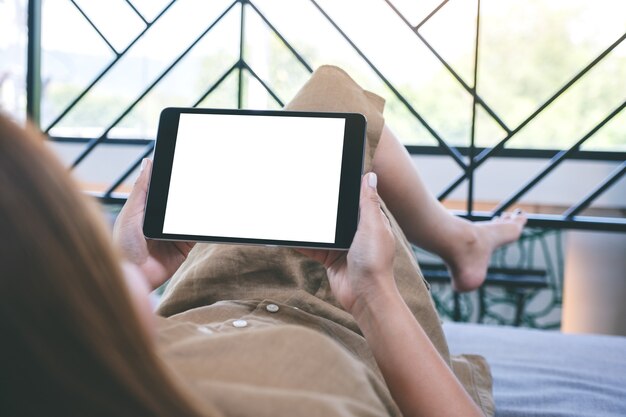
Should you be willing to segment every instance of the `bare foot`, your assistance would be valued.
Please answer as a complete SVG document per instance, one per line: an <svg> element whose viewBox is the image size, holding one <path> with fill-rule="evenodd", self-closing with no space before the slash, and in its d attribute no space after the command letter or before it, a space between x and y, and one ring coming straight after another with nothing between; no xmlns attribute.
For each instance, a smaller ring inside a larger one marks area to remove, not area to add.
<svg viewBox="0 0 626 417"><path fill-rule="evenodd" d="M452 278L452 286L455 291L464 292L473 290L481 286L485 279L488 266L493 251L501 246L518 240L527 219L525 213L518 211L514 213L507 213L490 221L473 223L460 219L462 223L462 236L448 256L443 257Z"/></svg>

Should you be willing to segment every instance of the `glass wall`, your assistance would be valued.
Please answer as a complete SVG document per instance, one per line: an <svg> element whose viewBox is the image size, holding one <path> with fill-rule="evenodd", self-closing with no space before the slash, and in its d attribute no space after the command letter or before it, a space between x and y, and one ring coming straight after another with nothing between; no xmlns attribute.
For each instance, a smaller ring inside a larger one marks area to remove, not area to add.
<svg viewBox="0 0 626 417"><path fill-rule="evenodd" d="M26 91L25 87L26 67L27 36L26 17L26 0L0 0L0 110L11 115L18 120L24 120L26 111Z"/></svg>
<svg viewBox="0 0 626 417"><path fill-rule="evenodd" d="M168 0L118 0L43 0L42 35L42 127L55 136L96 137L112 127L107 137L154 138L159 110L167 106L191 106L224 75L222 82L198 105L210 107L238 107L240 85L238 71L227 72L240 61L247 65L242 72L241 106L247 108L280 108L280 104L265 87L286 103L306 80L310 72L296 57L296 53L312 68L329 63L346 68L360 83L387 99L386 117L406 144L436 145L432 132L453 145L468 146L471 136L477 13L477 1L449 0L424 23L424 19L441 4L439 0L289 0L255 0L246 5L242 20L241 3L229 1ZM482 105L476 108L476 146L491 146L522 124L534 111L626 32L626 3L613 0L481 0L476 90L491 114ZM620 42L610 53L513 137L507 147L552 149L569 147L624 101L626 80L626 42ZM21 118L24 112L25 45L25 0L0 0L0 94L2 107ZM626 112L620 113L584 146L590 150L626 150ZM416 112L432 130L425 129ZM183 53L198 38L191 51Z"/></svg>

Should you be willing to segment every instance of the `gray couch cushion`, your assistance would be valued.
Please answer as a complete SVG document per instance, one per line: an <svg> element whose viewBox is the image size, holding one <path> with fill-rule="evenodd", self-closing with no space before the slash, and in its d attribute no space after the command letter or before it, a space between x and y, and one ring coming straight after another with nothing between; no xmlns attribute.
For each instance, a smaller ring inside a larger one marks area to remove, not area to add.
<svg viewBox="0 0 626 417"><path fill-rule="evenodd" d="M452 354L476 353L484 356L490 365L494 380L494 394L496 406L496 416L503 417L567 416L572 417L626 416L626 337L587 335L567 335L558 332L482 325L446 323L444 329Z"/></svg>

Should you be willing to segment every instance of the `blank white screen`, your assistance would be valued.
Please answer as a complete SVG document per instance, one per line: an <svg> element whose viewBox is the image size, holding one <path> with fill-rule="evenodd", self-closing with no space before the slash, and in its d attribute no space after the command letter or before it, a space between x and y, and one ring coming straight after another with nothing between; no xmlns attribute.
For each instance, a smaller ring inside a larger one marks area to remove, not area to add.
<svg viewBox="0 0 626 417"><path fill-rule="evenodd" d="M179 125L163 228L164 233L208 236L334 243L335 237L345 118L319 118L200 114L180 114Z"/></svg>

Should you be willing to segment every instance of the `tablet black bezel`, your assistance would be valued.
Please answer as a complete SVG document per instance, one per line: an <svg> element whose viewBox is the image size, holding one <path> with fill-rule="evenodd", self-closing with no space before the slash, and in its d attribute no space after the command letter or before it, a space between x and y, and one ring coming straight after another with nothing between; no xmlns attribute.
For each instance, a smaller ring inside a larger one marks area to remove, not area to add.
<svg viewBox="0 0 626 417"><path fill-rule="evenodd" d="M230 243L298 247L348 249L355 235L358 222L358 212L360 192L360 184L363 168L365 145L366 119L362 114L351 113L303 112L298 111L246 110L188 108L171 108L164 109L161 113L154 155L152 172L146 205L143 229L144 235L151 239ZM185 113L295 117L309 117L342 118L346 120L345 125L337 217L334 243L240 238L215 236L189 235L162 233L169 188L180 114Z"/></svg>

